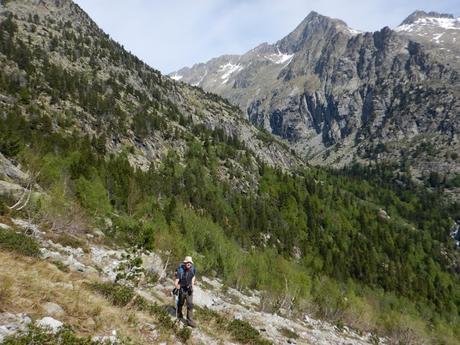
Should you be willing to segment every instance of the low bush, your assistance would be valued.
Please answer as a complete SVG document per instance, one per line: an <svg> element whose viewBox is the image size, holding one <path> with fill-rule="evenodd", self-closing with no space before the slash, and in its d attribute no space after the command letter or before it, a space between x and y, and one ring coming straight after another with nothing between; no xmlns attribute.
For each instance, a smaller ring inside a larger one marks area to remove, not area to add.
<svg viewBox="0 0 460 345"><path fill-rule="evenodd" d="M101 283L95 282L89 284L89 287L103 295L108 299L116 306L124 307L134 298L135 294L130 288L116 284L112 283Z"/></svg>
<svg viewBox="0 0 460 345"><path fill-rule="evenodd" d="M0 229L0 248L20 254L25 256L36 257L40 256L40 249L38 243L32 238L20 233L16 233L15 231L9 230Z"/></svg>
<svg viewBox="0 0 460 345"><path fill-rule="evenodd" d="M246 321L240 320L235 319L228 324L228 329L232 335L235 340L244 344L257 345L268 345L273 344L267 340L262 338L259 332L254 328Z"/></svg>

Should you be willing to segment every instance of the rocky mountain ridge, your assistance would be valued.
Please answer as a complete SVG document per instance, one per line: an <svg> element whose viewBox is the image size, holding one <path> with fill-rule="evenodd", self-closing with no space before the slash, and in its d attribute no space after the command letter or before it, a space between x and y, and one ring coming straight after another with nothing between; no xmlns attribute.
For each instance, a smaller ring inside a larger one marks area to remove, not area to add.
<svg viewBox="0 0 460 345"><path fill-rule="evenodd" d="M225 56L172 73L172 77L222 95L245 111L250 121L283 139L307 161L317 164L340 166L355 160L368 161L377 159L398 162L411 167L415 175L424 175L428 170L450 175L460 172L459 161L455 154L459 148L459 74L455 59L446 55L440 60L439 49L414 36L415 29L433 23L455 42L460 32L456 28L457 20L450 16L417 12L410 16L395 31L388 28L372 33L361 33L347 27L344 22L311 12L293 32L274 44L264 44L240 56ZM434 148L426 151L425 146Z"/></svg>
<svg viewBox="0 0 460 345"><path fill-rule="evenodd" d="M261 140L267 137L244 119L239 110L220 98L184 84L178 85L124 50L122 46L110 39L78 6L69 0L51 1L46 0L6 1L0 8L0 16L3 27L2 54L1 58L3 83L9 90L1 94L1 106L5 114L18 106L28 120L45 115L51 122L51 127L55 132L68 133L75 129L82 135L98 138L107 151L117 153L125 151L134 166L147 170L151 164L159 164L168 151L174 151L181 156L187 149L189 140L195 137L201 127L212 133L217 131L222 139L239 141L254 158L274 166L289 168L301 162L281 143L275 140ZM19 101L19 91L25 96ZM17 83L11 86L10 79Z"/></svg>

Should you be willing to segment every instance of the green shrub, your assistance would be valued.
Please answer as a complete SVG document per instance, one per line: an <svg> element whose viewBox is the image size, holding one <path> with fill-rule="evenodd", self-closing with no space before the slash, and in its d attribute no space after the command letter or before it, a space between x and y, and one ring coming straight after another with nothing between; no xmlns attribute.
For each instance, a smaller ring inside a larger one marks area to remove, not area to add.
<svg viewBox="0 0 460 345"><path fill-rule="evenodd" d="M224 317L215 311L212 310L206 307L204 307L194 306L195 310L196 318L200 320L201 322L205 322L207 323L213 320L214 320L219 324L224 324L228 322Z"/></svg>
<svg viewBox="0 0 460 345"><path fill-rule="evenodd" d="M92 289L100 293L110 300L113 305L117 306L124 307L134 298L135 294L130 288L113 283L105 282L107 283L100 283L97 282L89 284Z"/></svg>
<svg viewBox="0 0 460 345"><path fill-rule="evenodd" d="M34 257L38 257L40 254L40 248L37 242L32 238L20 233L16 233L15 231L9 230L0 229L0 248L10 251L12 251L22 255Z"/></svg>
<svg viewBox="0 0 460 345"><path fill-rule="evenodd" d="M257 345L268 345L273 343L261 337L259 332L251 326L248 322L241 320L237 320L235 319L229 323L228 328L234 339L244 344Z"/></svg>
<svg viewBox="0 0 460 345"><path fill-rule="evenodd" d="M186 342L190 337L192 332L190 328L183 326L176 334L177 336L181 341Z"/></svg>
<svg viewBox="0 0 460 345"><path fill-rule="evenodd" d="M84 207L92 213L94 214L103 215L107 214L111 211L111 207L107 191L99 178L94 178L88 181L85 177L81 176L76 182L76 189L77 195L83 207Z"/></svg>

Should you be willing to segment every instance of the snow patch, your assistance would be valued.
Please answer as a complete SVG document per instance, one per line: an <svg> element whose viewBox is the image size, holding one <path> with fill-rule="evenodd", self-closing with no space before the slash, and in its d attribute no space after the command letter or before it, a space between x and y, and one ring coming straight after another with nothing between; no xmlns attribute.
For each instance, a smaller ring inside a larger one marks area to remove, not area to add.
<svg viewBox="0 0 460 345"><path fill-rule="evenodd" d="M183 77L182 75L178 75L176 72L175 74L171 76L171 77L173 80L178 81L182 79Z"/></svg>
<svg viewBox="0 0 460 345"><path fill-rule="evenodd" d="M232 74L239 71L243 69L244 68L240 65L239 64L237 65L230 63L226 63L228 64L222 65L220 66L218 72L223 74L219 77L224 81L221 83L225 84L227 83L229 79Z"/></svg>
<svg viewBox="0 0 460 345"><path fill-rule="evenodd" d="M362 31L358 30L348 27L347 26L347 30L353 35L357 35L363 33Z"/></svg>
<svg viewBox="0 0 460 345"><path fill-rule="evenodd" d="M276 54L272 54L264 57L276 64L284 64L284 63L289 61L293 58L294 54L287 54L281 53L279 49L277 49L277 53Z"/></svg>
<svg viewBox="0 0 460 345"><path fill-rule="evenodd" d="M443 33L439 34L437 34L433 35L433 41L437 43L440 43L439 39L445 34Z"/></svg>
<svg viewBox="0 0 460 345"><path fill-rule="evenodd" d="M398 32L404 31L409 32L420 31L421 28L425 26L436 26L445 30L460 30L460 18L447 18L427 17L417 19L414 23L401 25L396 28L395 27L395 31L400 31Z"/></svg>

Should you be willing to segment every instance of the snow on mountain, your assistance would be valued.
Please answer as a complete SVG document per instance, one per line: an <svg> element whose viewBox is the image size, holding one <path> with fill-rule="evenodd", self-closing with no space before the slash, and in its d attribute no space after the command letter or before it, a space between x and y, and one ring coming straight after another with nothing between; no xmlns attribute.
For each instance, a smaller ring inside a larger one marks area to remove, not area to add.
<svg viewBox="0 0 460 345"><path fill-rule="evenodd" d="M400 32L402 31L411 32L417 32L423 30L427 28L437 27L446 30L460 30L460 18L433 17L421 17L410 23L406 24L402 24L394 30Z"/></svg>
<svg viewBox="0 0 460 345"><path fill-rule="evenodd" d="M243 66L239 65L240 64L236 65L231 63L226 63L225 65L221 65L219 68L218 72L223 74L219 77L224 81L221 83L227 83L229 79L232 74L241 70L242 68L243 70Z"/></svg>
<svg viewBox="0 0 460 345"><path fill-rule="evenodd" d="M178 81L182 79L183 77L183 76L176 73L170 77L173 78L171 79Z"/></svg>
<svg viewBox="0 0 460 345"><path fill-rule="evenodd" d="M284 63L289 61L293 58L294 54L284 54L279 51L279 48L278 51L276 54L272 54L268 56L266 56L267 59L276 64L284 64Z"/></svg>

